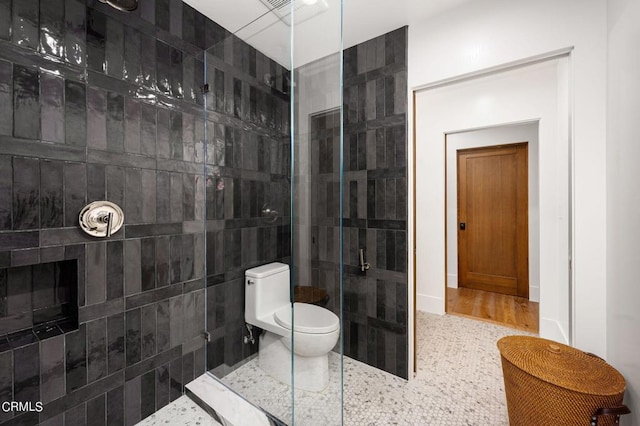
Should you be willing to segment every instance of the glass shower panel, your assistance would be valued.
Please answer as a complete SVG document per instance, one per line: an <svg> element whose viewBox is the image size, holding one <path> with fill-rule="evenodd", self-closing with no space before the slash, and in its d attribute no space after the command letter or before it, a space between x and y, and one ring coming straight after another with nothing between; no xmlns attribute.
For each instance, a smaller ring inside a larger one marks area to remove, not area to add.
<svg viewBox="0 0 640 426"><path fill-rule="evenodd" d="M267 0L263 14L232 33L220 27L206 29L210 45L204 54L204 128L206 248L206 320L209 337L206 354L206 369L229 388L288 424L342 425L342 273L341 190L342 172L342 45L341 22L342 4L341 0L293 1L277 8Z"/></svg>
<svg viewBox="0 0 640 426"><path fill-rule="evenodd" d="M292 253L293 275L292 282L295 304L293 322L318 334L302 334L299 339L294 338L294 353L306 353L309 345L318 346L318 351L328 351L325 365L312 365L303 357L294 357L294 424L303 424L342 425L342 383L343 379L342 356L342 275L341 271L342 233L342 101L342 0L319 1L315 2L301 2L294 8L292 20L293 60L292 120L293 168L292 197L293 249ZM312 311L311 318L306 317L305 304L312 304L322 309ZM310 369L323 379L314 378L310 380L305 375Z"/></svg>
<svg viewBox="0 0 640 426"><path fill-rule="evenodd" d="M292 424L292 393L289 352L279 340L285 337L290 341L290 332L285 331L266 340L265 321L250 321L245 318L245 273L260 267L279 271L275 274L268 273L267 282L263 283L264 272L257 275L254 309L281 310L284 318L291 317L290 289L291 239L291 208L290 204L291 166L290 119L290 29L265 8L265 14L232 33L220 27L207 29L207 34L212 34L211 46L206 50L204 60L206 182L205 186L207 306L206 322L210 340L207 345L206 369L223 383L252 403L261 407L285 423ZM265 354L279 345L280 358L276 357L279 376L268 375L261 367L257 356L259 347ZM265 51L257 42L267 40L271 43ZM273 312L269 312L272 331L276 328ZM260 295L270 297L271 304L261 299Z"/></svg>

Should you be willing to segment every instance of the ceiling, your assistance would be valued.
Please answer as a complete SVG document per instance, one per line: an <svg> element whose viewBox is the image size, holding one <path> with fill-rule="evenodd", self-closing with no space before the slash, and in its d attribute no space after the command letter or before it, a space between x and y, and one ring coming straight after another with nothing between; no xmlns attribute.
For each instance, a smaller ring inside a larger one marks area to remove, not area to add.
<svg viewBox="0 0 640 426"><path fill-rule="evenodd" d="M259 0L183 0L187 3L260 51L288 68L291 67L291 44L293 38L294 52L293 59L295 68L339 51L340 43L340 0L317 0L326 2L328 7L325 12L303 22L295 24L292 37L291 27L284 23ZM471 0L343 0L344 47L350 47L400 27L427 19ZM306 0L296 0L299 5Z"/></svg>

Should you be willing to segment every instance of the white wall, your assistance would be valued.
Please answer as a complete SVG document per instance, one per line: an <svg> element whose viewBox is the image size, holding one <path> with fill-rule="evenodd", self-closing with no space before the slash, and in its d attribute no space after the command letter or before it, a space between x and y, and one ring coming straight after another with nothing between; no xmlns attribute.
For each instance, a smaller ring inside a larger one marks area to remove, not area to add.
<svg viewBox="0 0 640 426"><path fill-rule="evenodd" d="M640 62L640 2L633 0L609 0L608 4L609 34L608 83L607 182L607 331L608 361L624 375L627 381L627 392L625 403L632 409L632 414L623 417L623 424L640 426L640 286L638 278L638 264L640 245L640 192L637 187L640 180L640 144L637 139L640 134Z"/></svg>
<svg viewBox="0 0 640 426"><path fill-rule="evenodd" d="M574 46L570 68L572 89L570 101L573 105L574 171L574 260L574 346L606 357L606 251L606 190L605 186L606 140L606 3L599 0L542 0L533 2L525 0L481 0L471 2L426 21L409 26L409 89L448 78L568 47Z"/></svg>
<svg viewBox="0 0 640 426"><path fill-rule="evenodd" d="M521 142L528 142L528 237L529 247L528 251L529 283L529 300L539 303L540 293L540 269L539 220L539 197L538 131L538 121L516 125L502 126L454 133L446 135L446 203L447 227L446 231L447 245L447 286L451 288L458 288L458 244L457 211L458 207L457 198L457 150L499 145L506 145Z"/></svg>

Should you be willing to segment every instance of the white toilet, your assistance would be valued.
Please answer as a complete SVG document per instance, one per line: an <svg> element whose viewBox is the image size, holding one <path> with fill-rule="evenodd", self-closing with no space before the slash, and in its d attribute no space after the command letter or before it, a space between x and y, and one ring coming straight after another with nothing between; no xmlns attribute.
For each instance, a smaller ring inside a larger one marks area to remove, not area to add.
<svg viewBox="0 0 640 426"><path fill-rule="evenodd" d="M328 368L328 354L338 341L340 326L339 318L332 312L327 309L314 305L302 303L294 303L293 316L290 301L290 273L288 265L275 262L247 270L245 276L245 321L264 330L260 338L258 350L258 364L268 374L284 383L291 384L291 338L293 322L294 382L296 388L312 391L322 391L328 384L329 377Z"/></svg>

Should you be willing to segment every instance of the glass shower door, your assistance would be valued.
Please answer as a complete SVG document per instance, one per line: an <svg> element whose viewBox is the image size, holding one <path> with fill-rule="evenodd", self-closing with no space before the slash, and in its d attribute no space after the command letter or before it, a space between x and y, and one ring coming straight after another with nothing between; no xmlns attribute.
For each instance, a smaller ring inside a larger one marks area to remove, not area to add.
<svg viewBox="0 0 640 426"><path fill-rule="evenodd" d="M206 250L206 324L210 339L206 352L206 370L234 391L287 424L342 425L342 365L341 322L342 291L341 254L342 247L341 216L342 108L341 1L331 0L279 2L279 7L265 0L265 13L232 33L222 28L207 28L211 45L205 52L203 84L205 93L204 118ZM289 277L279 319L271 318L271 339L267 338L267 330L255 324L247 324L245 317L245 271L275 262L289 266ZM301 369L308 360L308 338L312 343L324 339L326 367L321 360L313 366L320 369L308 384ZM287 377L273 373L259 358L275 348ZM311 323L305 325L301 319L302 311L311 311ZM294 301L312 306L294 310ZM329 325L316 321L328 317Z"/></svg>

